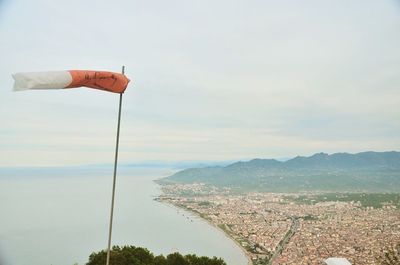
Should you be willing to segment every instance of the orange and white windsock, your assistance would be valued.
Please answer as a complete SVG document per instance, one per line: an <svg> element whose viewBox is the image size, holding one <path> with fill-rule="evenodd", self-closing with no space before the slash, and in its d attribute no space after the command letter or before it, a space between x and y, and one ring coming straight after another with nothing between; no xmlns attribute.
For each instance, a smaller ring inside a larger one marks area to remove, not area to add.
<svg viewBox="0 0 400 265"><path fill-rule="evenodd" d="M45 89L60 89L82 87L86 87L103 90L116 93L123 93L125 90L130 80L124 75L120 73L101 71L79 70L70 70L68 71L59 71L39 72L17 73L12 75L15 81L14 84L14 91Z"/></svg>

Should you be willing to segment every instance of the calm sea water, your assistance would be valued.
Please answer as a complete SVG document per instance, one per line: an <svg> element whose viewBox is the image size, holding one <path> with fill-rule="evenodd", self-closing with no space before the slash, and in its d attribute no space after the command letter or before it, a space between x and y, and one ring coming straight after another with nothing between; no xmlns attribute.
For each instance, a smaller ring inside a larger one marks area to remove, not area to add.
<svg viewBox="0 0 400 265"><path fill-rule="evenodd" d="M98 167L96 168L5 169L0 170L0 265L72 265L76 263L82 265L86 263L91 252L106 248L107 240L112 177L111 169ZM218 230L191 214L167 205L154 201L154 197L160 194L160 188L152 180L170 174L171 170L161 169L122 168L118 174L113 236L113 244L142 246L146 247L156 254L166 254L177 251L184 253L222 257L230 265L245 265L247 260L239 247Z"/></svg>

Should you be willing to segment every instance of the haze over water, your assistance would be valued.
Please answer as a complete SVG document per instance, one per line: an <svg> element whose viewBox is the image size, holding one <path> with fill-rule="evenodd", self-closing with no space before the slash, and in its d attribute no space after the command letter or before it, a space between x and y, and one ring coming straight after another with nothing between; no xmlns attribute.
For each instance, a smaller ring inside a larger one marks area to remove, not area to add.
<svg viewBox="0 0 400 265"><path fill-rule="evenodd" d="M91 252L106 248L112 179L111 168L85 168L22 169L0 169L0 265L38 265L55 264L60 265L85 264ZM144 246L156 254L166 254L176 251L201 255L222 257L230 265L246 265L246 258L238 246L221 232L197 217L172 207L153 200L161 192L159 186L152 181L168 174L172 171L163 169L122 168L118 176L112 244Z"/></svg>

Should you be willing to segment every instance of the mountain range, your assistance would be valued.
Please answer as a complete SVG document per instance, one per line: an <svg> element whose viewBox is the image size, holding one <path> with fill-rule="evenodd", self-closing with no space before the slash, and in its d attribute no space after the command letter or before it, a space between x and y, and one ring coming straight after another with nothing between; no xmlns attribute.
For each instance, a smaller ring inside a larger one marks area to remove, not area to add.
<svg viewBox="0 0 400 265"><path fill-rule="evenodd" d="M225 166L214 166L199 168L191 168L180 171L168 177L158 180L159 184L180 183L202 183L219 187L228 187L234 190L243 191L295 192L300 191L365 192L400 192L400 152L393 151L389 152L364 152L355 154L343 153L337 153L329 155L325 153L318 153L308 157L298 156L284 162L273 159L255 159L245 162L238 162Z"/></svg>

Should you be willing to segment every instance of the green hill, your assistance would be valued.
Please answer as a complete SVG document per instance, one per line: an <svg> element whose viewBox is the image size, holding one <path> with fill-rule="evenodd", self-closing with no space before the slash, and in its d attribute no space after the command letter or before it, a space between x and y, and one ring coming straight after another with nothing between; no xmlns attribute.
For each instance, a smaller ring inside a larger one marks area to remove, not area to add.
<svg viewBox="0 0 400 265"><path fill-rule="evenodd" d="M323 153L319 153L309 157L299 157L283 162L272 159L256 159L245 162L238 162L225 166L219 166L185 169L157 182L161 184L176 183L203 183L219 187L229 187L235 190L244 191L294 192L299 191L329 191L352 192L400 192L400 152L365 152L356 154L338 153L330 155Z"/></svg>

